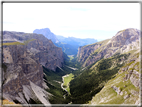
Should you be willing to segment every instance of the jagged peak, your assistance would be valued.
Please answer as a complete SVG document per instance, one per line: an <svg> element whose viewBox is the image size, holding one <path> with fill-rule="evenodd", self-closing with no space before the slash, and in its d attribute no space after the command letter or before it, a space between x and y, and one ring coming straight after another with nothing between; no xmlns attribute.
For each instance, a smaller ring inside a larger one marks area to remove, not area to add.
<svg viewBox="0 0 142 107"><path fill-rule="evenodd" d="M43 28L41 29L36 29L32 32L41 31L51 32L49 28Z"/></svg>

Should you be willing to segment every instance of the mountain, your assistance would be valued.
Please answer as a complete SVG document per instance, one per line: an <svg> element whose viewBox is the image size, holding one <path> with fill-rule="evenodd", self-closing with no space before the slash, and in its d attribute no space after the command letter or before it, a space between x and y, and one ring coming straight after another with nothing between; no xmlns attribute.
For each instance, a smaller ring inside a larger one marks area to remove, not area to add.
<svg viewBox="0 0 142 107"><path fill-rule="evenodd" d="M53 40L51 41L56 43L59 42L58 39L57 39L55 34L51 32L49 28L46 28L42 29L36 29L32 32L38 34L42 34L47 38Z"/></svg>
<svg viewBox="0 0 142 107"><path fill-rule="evenodd" d="M45 68L51 70L53 71L51 72L56 72L56 68L57 69L63 66L64 60L62 49L55 46L52 42L52 41L47 39L47 38L40 34L25 33L21 32L17 32L3 31L3 42L2 47L3 51L2 56L3 61L2 65L3 77L2 85L3 83L3 97L8 100L16 103L25 104L29 104L33 103L38 104L50 104L49 100L53 95L46 91L44 91L48 89L47 83L46 83L44 78L43 77L45 76L44 71Z"/></svg>
<svg viewBox="0 0 142 107"><path fill-rule="evenodd" d="M140 75L139 66L140 62L139 58L140 58L139 54L140 50L139 41L141 33L139 30L131 28L117 32L115 36L110 39L99 42L93 44L80 47L79 46L78 56L77 54L78 59L77 60L81 63L82 67L80 70L73 72L76 78L73 79L70 83L70 91L72 99L72 103L75 104L136 104L136 105L140 104Z"/></svg>
<svg viewBox="0 0 142 107"><path fill-rule="evenodd" d="M78 46L73 46L69 44L60 42L57 38L55 34L51 32L49 28L46 28L42 29L36 29L32 32L38 34L43 34L46 38L51 39L54 44L58 47L62 48L63 52L64 52L68 55L73 55L77 54L78 48Z"/></svg>
<svg viewBox="0 0 142 107"><path fill-rule="evenodd" d="M58 35L56 36L57 38L60 42L61 43L55 43L55 45L62 48L63 52L64 52L68 55L76 55L78 51L79 46L82 46L90 44L97 42L97 40L88 38L87 39L83 39L71 37L65 38L67 37L60 36Z"/></svg>
<svg viewBox="0 0 142 107"><path fill-rule="evenodd" d="M82 63L83 63L83 67L85 67L91 64L92 64L98 60L100 60L102 58L108 58L112 56L117 53L118 53L122 54L132 50L136 50L140 48L139 45L139 38L140 32L139 30L130 28L131 29L126 29L118 32L115 36L112 37L112 39L105 40L100 42L94 43L96 44L88 45L83 47L79 47L78 56L77 54L78 58L78 61Z"/></svg>
<svg viewBox="0 0 142 107"><path fill-rule="evenodd" d="M57 35L57 39L61 42L66 43L71 45L82 46L90 44L97 42L97 40L92 38L88 38L84 39L72 37L65 37Z"/></svg>
<svg viewBox="0 0 142 107"><path fill-rule="evenodd" d="M126 29L118 32L108 43L111 47L114 47L119 46L120 50L118 51L122 54L128 54L129 52L129 56L122 67L119 70L113 79L110 79L105 85L101 91L94 96L90 102L92 104L131 104L140 105L140 67L140 57L139 52L140 54L140 48L139 44L141 32L139 30L130 28L132 29Z"/></svg>
<svg viewBox="0 0 142 107"><path fill-rule="evenodd" d="M71 45L66 43L58 42L59 43L55 43L54 42L55 46L62 48L62 51L68 55L76 55L78 51L78 46L74 45Z"/></svg>
<svg viewBox="0 0 142 107"><path fill-rule="evenodd" d="M82 104L121 104L133 104L137 106L140 105L140 66L140 60L141 56L139 55L140 51L140 39L141 31L136 29L130 28L118 32L110 39L79 47L77 56L69 56L64 53L61 48L55 46L52 41L47 39L44 35L40 34L30 33L17 32L5 31L1 32L3 35L3 42L1 45L2 51L2 73L3 97L2 95L3 100L20 104L29 104L29 106L33 106L30 104L42 104L46 105L51 106L51 104L68 104L64 106L75 106L71 104L80 104L82 107Z"/></svg>
<svg viewBox="0 0 142 107"><path fill-rule="evenodd" d="M84 39L76 38L72 37L66 38L62 36L55 35L55 34L51 32L49 28L46 28L42 29L35 29L33 32L33 33L42 34L47 38L52 40L53 43L58 47L62 48L62 51L66 53L68 55L76 55L78 50L79 45L80 46L83 46L89 44L95 43L97 40L88 38L89 39Z"/></svg>
<svg viewBox="0 0 142 107"><path fill-rule="evenodd" d="M51 70L55 71L55 70L58 66L61 67L63 63L63 54L62 49L55 46L52 42L52 41L47 39L47 38L40 34L31 34L20 32L14 32L4 31L3 34L3 40L4 44L6 44L6 46L11 45L18 44L22 44L22 46L25 42L27 50L29 51L39 60L40 64L41 64L47 68L51 69ZM12 42L10 43L5 43L6 42Z"/></svg>
<svg viewBox="0 0 142 107"><path fill-rule="evenodd" d="M121 67L113 79L110 79L105 85L101 91L94 96L90 102L90 104L132 104L139 105L141 103L140 100L140 69L139 71L140 61L139 52L137 52L130 55L123 67Z"/></svg>

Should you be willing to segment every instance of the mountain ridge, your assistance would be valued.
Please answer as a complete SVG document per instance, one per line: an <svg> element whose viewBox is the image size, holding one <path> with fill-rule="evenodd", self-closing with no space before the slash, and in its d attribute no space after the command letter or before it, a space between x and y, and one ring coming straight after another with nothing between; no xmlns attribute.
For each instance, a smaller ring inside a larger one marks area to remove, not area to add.
<svg viewBox="0 0 142 107"><path fill-rule="evenodd" d="M2 47L3 51L2 56L3 61L2 65L3 77L2 85L3 83L3 98L7 99L10 101L16 102L22 104L28 104L37 103L46 105L46 104L50 105L49 99L53 95L44 90L48 89L48 87L45 82L43 76L44 78L43 66L55 72L58 67L62 67L64 62L63 59L63 54L62 50L54 45L51 40L48 40L47 38L40 34L25 33L21 32L17 32L3 31L3 40Z"/></svg>
<svg viewBox="0 0 142 107"><path fill-rule="evenodd" d="M95 105L104 104L132 104L139 105L140 103L140 99L139 95L140 91L140 72L139 65L140 59L139 55L140 49L140 36L141 32L139 30L130 28L132 29L127 29L117 32L115 36L110 39L102 41L89 45L80 47L78 53L78 59L77 59L81 64L82 65L80 70L73 73L77 77L75 78L70 83L70 89L72 97L72 100L73 104L97 104ZM110 84L113 83L112 85Z"/></svg>
<svg viewBox="0 0 142 107"><path fill-rule="evenodd" d="M83 66L84 67L88 66L88 65L93 63L97 60L98 60L103 57L105 58L109 58L110 57L116 53L122 53L126 52L130 50L137 49L139 48L139 42L140 34L139 32L141 31L137 30L135 32L135 29L126 29L125 31L124 29L122 33L122 31L117 33L116 35L111 38L113 39L110 39L99 42L96 43L88 46L82 47L79 48L78 55L77 54L78 58L79 56L78 61L82 62L81 61L81 59L85 59L83 57L87 57L88 58L88 56L92 57L92 59L86 59L85 60ZM86 53L82 53L88 50L91 51L88 55ZM92 46L92 50L89 50L89 46L91 48ZM133 37L132 32L135 34ZM132 30L134 31L130 32ZM130 36L131 38L128 37ZM125 36L126 34L126 38Z"/></svg>
<svg viewBox="0 0 142 107"><path fill-rule="evenodd" d="M81 46L93 43L97 41L98 40L88 38L84 39L77 38L73 37L69 37L67 38L62 36L56 35L55 34L51 32L49 28L44 28L42 29L35 29L33 32L33 33L42 34L47 38L52 40L53 43L58 47L62 48L63 52L64 52L68 55L76 55L78 50L78 47Z"/></svg>
<svg viewBox="0 0 142 107"><path fill-rule="evenodd" d="M3 83L3 97L8 100L16 103L27 104L49 104L64 103L68 104L70 102L73 104L131 104L139 105L140 103L140 64L140 54L139 56L140 48L140 37L141 31L131 28L119 31L110 39L79 47L77 57L70 56L70 58L63 52L61 48L56 47L51 40L49 40L41 34L17 32L3 31L3 41L2 45L3 51L2 56L3 62L2 66L3 78L2 85ZM62 76L69 74L70 73L74 74L74 79L70 81L69 85L70 95L61 88ZM76 70L71 70L72 67L77 68Z"/></svg>

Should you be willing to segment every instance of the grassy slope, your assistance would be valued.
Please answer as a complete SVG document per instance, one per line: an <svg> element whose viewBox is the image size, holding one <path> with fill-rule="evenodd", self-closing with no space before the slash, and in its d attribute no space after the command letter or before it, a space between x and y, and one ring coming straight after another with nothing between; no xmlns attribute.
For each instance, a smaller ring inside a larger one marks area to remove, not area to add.
<svg viewBox="0 0 142 107"><path fill-rule="evenodd" d="M124 103L124 100L126 104L134 104L138 98L138 96L134 96L133 98L129 98L126 100L125 101L123 97L127 94L124 94L122 96L117 94L111 86L114 85L121 88L119 89L123 89L123 93L124 92L126 91L128 95L129 94L131 93L131 89L132 90L138 91L138 88L136 88L131 84L130 80L124 82L122 81L125 75L125 73L121 73L123 74L116 75L118 76L113 79L109 80L103 89L97 94L95 96L92 100L91 103L94 104L120 104ZM127 87L124 87L125 86Z"/></svg>
<svg viewBox="0 0 142 107"><path fill-rule="evenodd" d="M131 82L130 80L126 81L123 82L123 79L127 73L128 72L124 72L120 74L118 73L117 72L117 76L114 78L108 81L106 85L104 87L99 93L94 96L90 103L93 104L123 104L121 103L128 104L135 104L136 100L138 100L139 96L137 95L132 95L131 92L132 91L134 91L139 92L139 88L135 87ZM123 95L119 95L115 92L113 88L110 87L113 85L117 86L115 87L120 87L120 88L124 94ZM133 60L132 62L125 64L123 67L129 66L135 62ZM126 95L130 95L132 97L127 98L129 99L124 99L125 94ZM135 66L131 67L133 68L137 65L139 65L139 62L133 65ZM139 54L134 55L137 57L138 55Z"/></svg>
<svg viewBox="0 0 142 107"><path fill-rule="evenodd" d="M5 44L6 46L13 45L25 45L32 41L36 40L35 39L31 39L31 40L24 41L24 43L18 42L13 42L5 43L1 44L4 46Z"/></svg>
<svg viewBox="0 0 142 107"><path fill-rule="evenodd" d="M103 59L97 62L96 65L95 64L95 63L89 66L86 70L82 71L82 73L78 75L75 79L70 82L70 90L72 97L72 102L78 104L88 103L88 101L92 99L92 95L93 96L99 92L102 89L106 82L112 78L114 78L115 75L123 64L117 64L122 60L119 60L123 57L128 57L128 55L116 55L112 57L107 59ZM90 68L94 65L97 67ZM117 63L113 63L115 62L119 62Z"/></svg>
<svg viewBox="0 0 142 107"><path fill-rule="evenodd" d="M9 43L5 43L1 44L4 46L5 44L6 46L13 45L26 45L24 43L16 42L13 42Z"/></svg>

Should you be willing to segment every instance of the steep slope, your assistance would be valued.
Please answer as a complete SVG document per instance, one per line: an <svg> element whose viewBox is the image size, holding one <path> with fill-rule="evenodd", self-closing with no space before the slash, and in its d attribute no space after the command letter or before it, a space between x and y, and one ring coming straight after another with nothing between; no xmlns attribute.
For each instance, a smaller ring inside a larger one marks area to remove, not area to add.
<svg viewBox="0 0 142 107"><path fill-rule="evenodd" d="M44 35L46 38L51 39L54 44L58 47L62 48L62 51L66 53L68 55L76 55L78 50L79 45L80 46L83 46L89 44L94 43L98 40L87 38L88 39L83 39L71 37L67 38L62 36L55 35L55 34L51 32L49 28L46 28L42 29L35 29L33 32L33 33L40 34Z"/></svg>
<svg viewBox="0 0 142 107"><path fill-rule="evenodd" d="M39 61L40 63L41 64L47 68L51 69L51 70L55 71L58 66L61 67L62 67L63 61L63 54L62 49L57 47L53 44L51 40L49 40L45 37L43 35L37 34L31 34L20 32L12 32L4 31L3 34L3 39L4 45L14 45L19 44L23 45L26 44L26 47L30 53L31 52ZM11 43L6 43L6 42L10 42Z"/></svg>
<svg viewBox="0 0 142 107"><path fill-rule="evenodd" d="M40 34L44 35L45 37L52 40L52 42L56 42L55 43L59 42L55 34L51 32L49 28L44 28L42 29L35 29L33 32L33 33Z"/></svg>
<svg viewBox="0 0 142 107"><path fill-rule="evenodd" d="M62 48L62 51L66 53L68 55L73 55L77 54L78 48L78 46L71 45L63 42L59 41L54 33L51 32L49 28L45 28L43 29L35 29L33 32L33 33L40 34L44 35L45 37L52 40L52 41L55 45L56 46Z"/></svg>
<svg viewBox="0 0 142 107"><path fill-rule="evenodd" d="M108 58L115 54L116 53L122 53L127 52L131 50L137 50L139 47L140 49L139 44L139 39L140 31L136 29L130 28L131 29L126 29L118 32L112 39L99 42L98 42L94 44L82 47L79 48L78 55L77 54L78 58L78 61L82 63L83 65L83 67L85 67L91 64L92 64L98 60L100 60L102 58Z"/></svg>
<svg viewBox="0 0 142 107"><path fill-rule="evenodd" d="M63 55L62 50L54 45L51 40L49 40L42 35L36 34L31 34L19 32L14 32L4 31L3 34L3 42L2 47L3 51L2 55L3 61L2 65L3 77L3 96L4 98L17 103L26 104L38 103L39 104L47 104L51 105L49 101L52 96L52 94L51 94L44 90L44 89L48 89L48 88L43 78L44 75L42 66L44 66L49 69L55 71L58 67L62 67L64 61L63 60Z"/></svg>
<svg viewBox="0 0 142 107"><path fill-rule="evenodd" d="M90 104L138 104L140 103L139 98L140 85L140 80L139 61L140 63L139 58L140 47L139 45L140 31L136 29L126 29L122 31L119 31L112 39L106 40L89 45L85 46L79 48L78 57L78 61L82 63L82 67L83 68L78 71L74 72L74 74L76 78L70 82L70 90L72 99L72 103L79 104L89 103ZM93 99L91 98L94 97Z"/></svg>
<svg viewBox="0 0 142 107"><path fill-rule="evenodd" d="M122 67L121 68L116 75L116 77L108 81L102 90L97 94L93 97L90 103L93 104L136 104L136 105L140 104L140 80L139 61L140 57L139 56L139 52L132 54L129 58L124 66Z"/></svg>
<svg viewBox="0 0 142 107"><path fill-rule="evenodd" d="M93 96L99 92L103 87L107 81L114 77L115 75L118 71L123 65L127 59L129 55L130 54L125 54L119 55L121 54L116 54L116 55L106 59L102 59L97 62L96 62L89 66L84 69L82 69L79 71L76 72L80 72L77 76L76 74L76 78L70 82L70 90L72 97L72 102L76 104L81 104L88 103L88 101L92 99L92 95Z"/></svg>
<svg viewBox="0 0 142 107"><path fill-rule="evenodd" d="M38 91L44 92L43 87L44 82L43 79L43 71L42 67L37 59L29 52L27 50L25 45L13 45L5 46L4 44L3 49L3 62L2 66L3 76L3 97L11 101L18 102L23 104L34 103L34 102L37 103L50 104L48 100L48 96L49 95L47 92L43 94L39 97L38 95L37 97L38 92L32 89L35 89L32 87L39 87ZM43 96L47 96L47 97L44 98ZM44 99L41 99L42 98Z"/></svg>

